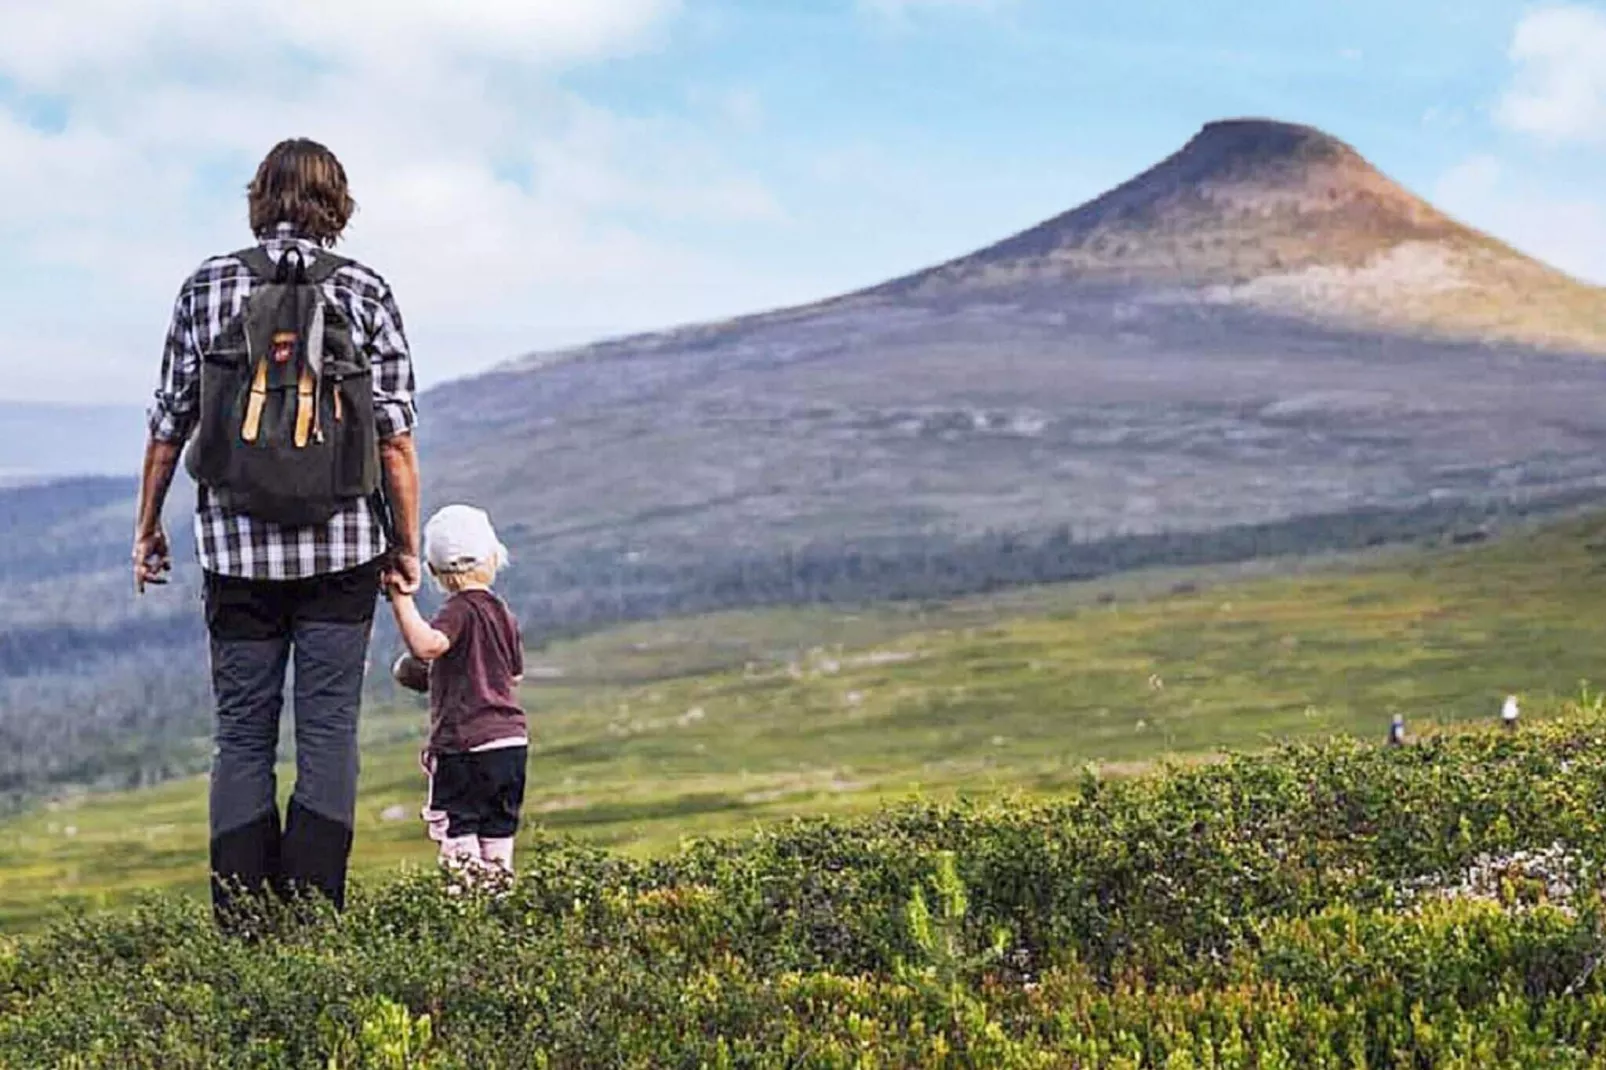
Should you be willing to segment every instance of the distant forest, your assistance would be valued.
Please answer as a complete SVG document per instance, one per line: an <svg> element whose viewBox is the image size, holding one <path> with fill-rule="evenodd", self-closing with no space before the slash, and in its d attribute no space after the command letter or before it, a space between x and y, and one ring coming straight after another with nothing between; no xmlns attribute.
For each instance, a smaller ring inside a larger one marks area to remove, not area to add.
<svg viewBox="0 0 1606 1070"><path fill-rule="evenodd" d="M1518 502L1445 501L1395 509L1378 507L1219 528L1208 532L1149 533L1078 539L1065 525L1037 535L1001 532L966 538L935 533L869 542L815 543L778 554L756 554L695 562L656 563L604 552L554 565L521 560L500 585L533 639L575 636L617 623L751 607L947 599L1029 585L1093 580L1143 568L1229 564L1261 559L1358 550L1408 542L1474 542L1511 523L1606 502L1606 490L1590 489Z"/></svg>
<svg viewBox="0 0 1606 1070"><path fill-rule="evenodd" d="M665 564L603 552L554 564L523 555L502 586L532 643L540 644L626 622L749 607L947 599L1025 585L1092 580L1147 567L1211 565L1408 543L1475 541L1514 521L1599 503L1606 492L1589 490L1519 503L1450 501L1399 509L1370 508L1192 533L1139 534L1078 540L1067 527L1033 535L998 532L970 538L931 534L867 543L816 543L773 554ZM97 628L48 626L0 630L0 807L13 807L62 786L124 787L148 784L205 768L210 701L199 612L158 621ZM398 647L394 632L382 614L374 645L374 698L393 698L396 692L383 668ZM21 565L16 547L0 552L0 569Z"/></svg>

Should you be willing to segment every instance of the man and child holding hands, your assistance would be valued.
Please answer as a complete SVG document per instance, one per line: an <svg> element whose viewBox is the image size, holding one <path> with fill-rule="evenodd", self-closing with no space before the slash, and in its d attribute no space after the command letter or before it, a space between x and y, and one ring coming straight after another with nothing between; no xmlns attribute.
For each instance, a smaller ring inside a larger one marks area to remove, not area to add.
<svg viewBox="0 0 1606 1070"><path fill-rule="evenodd" d="M459 504L441 509L420 532L413 370L402 319L389 286L374 270L331 251L355 209L342 165L323 145L297 138L270 151L248 189L249 222L257 244L204 262L184 283L175 304L150 421L133 549L136 590L166 582L172 560L161 512L181 459L197 486L194 532L201 573L216 712L209 812L213 905L220 923L230 925L236 898L316 892L343 907L356 804L359 709L377 596L386 594L409 652L395 667L399 681L430 693L430 732L421 760L429 782L424 817L445 862L510 871L524 785L528 727L516 691L523 669L518 622L490 588L508 558L484 511ZM275 773L281 706L292 663L297 780L281 826ZM431 621L414 602L423 578L420 556L447 600Z"/></svg>

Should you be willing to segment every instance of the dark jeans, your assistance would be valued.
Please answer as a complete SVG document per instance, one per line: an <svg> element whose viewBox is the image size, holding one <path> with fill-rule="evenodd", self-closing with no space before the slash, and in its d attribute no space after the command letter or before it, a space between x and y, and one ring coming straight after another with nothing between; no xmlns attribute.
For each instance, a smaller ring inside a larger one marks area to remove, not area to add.
<svg viewBox="0 0 1606 1070"><path fill-rule="evenodd" d="M216 708L215 744L210 783L210 850L213 904L220 923L229 925L231 903L239 890L258 896L269 890L283 897L315 890L343 909L354 816L359 762L357 736L359 709L378 586L378 562L345 572L284 582L250 580L206 574L204 590ZM275 769L287 665L294 664L293 683L296 780L281 830Z"/></svg>

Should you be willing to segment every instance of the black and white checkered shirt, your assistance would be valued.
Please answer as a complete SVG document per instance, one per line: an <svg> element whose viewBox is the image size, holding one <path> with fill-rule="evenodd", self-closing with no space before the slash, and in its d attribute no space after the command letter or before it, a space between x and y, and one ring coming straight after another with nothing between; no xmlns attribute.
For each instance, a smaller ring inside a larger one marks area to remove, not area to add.
<svg viewBox="0 0 1606 1070"><path fill-rule="evenodd" d="M343 571L370 562L386 549L384 534L367 501L357 500L322 525L292 528L258 520L234 509L223 493L199 486L194 533L202 569L229 576L265 580L290 580ZM243 263L230 254L206 260L186 281L178 294L165 347L160 385L149 413L150 433L160 441L184 444L199 423L201 356L239 312L255 280ZM400 314L388 284L376 273L356 263L339 268L323 286L325 294L343 308L353 327L356 345L368 351L373 369L377 433L383 439L411 431L416 421L413 368ZM314 262L320 248L282 223L262 244L275 261L293 243Z"/></svg>

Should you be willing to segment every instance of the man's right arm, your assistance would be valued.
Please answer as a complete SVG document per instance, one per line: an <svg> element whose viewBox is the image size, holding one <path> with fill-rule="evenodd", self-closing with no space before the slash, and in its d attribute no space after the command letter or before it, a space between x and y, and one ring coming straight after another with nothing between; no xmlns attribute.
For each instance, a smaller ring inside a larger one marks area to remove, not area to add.
<svg viewBox="0 0 1606 1070"><path fill-rule="evenodd" d="M421 587L422 573L420 561L420 481L416 448L412 434L407 432L382 439L380 443L380 454L388 501L392 513L397 541L395 566L403 593L414 594Z"/></svg>
<svg viewBox="0 0 1606 1070"><path fill-rule="evenodd" d="M389 285L382 281L369 309L371 319L368 326L374 376L375 418L385 490L392 516L398 545L394 548L395 566L403 592L413 594L421 587L422 573L420 561L421 530L418 458L412 433L416 422L415 379L410 350L400 310Z"/></svg>

